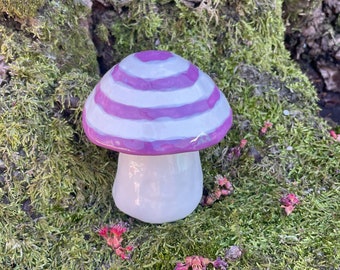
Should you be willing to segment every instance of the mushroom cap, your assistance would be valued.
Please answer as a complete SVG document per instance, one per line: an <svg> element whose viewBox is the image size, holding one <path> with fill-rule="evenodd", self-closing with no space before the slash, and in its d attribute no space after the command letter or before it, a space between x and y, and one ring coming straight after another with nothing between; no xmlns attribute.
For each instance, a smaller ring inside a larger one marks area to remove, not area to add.
<svg viewBox="0 0 340 270"><path fill-rule="evenodd" d="M226 98L209 76L187 60L171 52L150 50L135 53L128 56L108 71L99 82L86 100L82 116L82 123L85 133L91 142L102 147L129 154L142 155L160 155L196 151L216 144L223 138L232 125L232 111Z"/></svg>

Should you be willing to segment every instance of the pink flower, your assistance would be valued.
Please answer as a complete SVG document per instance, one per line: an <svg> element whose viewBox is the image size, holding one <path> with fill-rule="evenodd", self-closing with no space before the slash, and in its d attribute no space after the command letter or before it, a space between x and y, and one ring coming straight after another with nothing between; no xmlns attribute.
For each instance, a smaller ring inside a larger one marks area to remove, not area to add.
<svg viewBox="0 0 340 270"><path fill-rule="evenodd" d="M229 183L229 182L226 177L220 176L222 175L218 175L214 178L216 178L217 183L219 186L223 186L228 183Z"/></svg>
<svg viewBox="0 0 340 270"><path fill-rule="evenodd" d="M241 143L237 146L230 148L227 153L227 158L230 160L235 159L233 158L238 159L241 155L241 150L246 146L247 142L247 140L245 139L243 139L239 142Z"/></svg>
<svg viewBox="0 0 340 270"><path fill-rule="evenodd" d="M123 239L122 235L127 231L127 227L122 223L121 222L110 226L105 226L98 231L99 235L103 237L106 241L107 245L111 247L115 252L118 256L124 260L130 259L130 252L134 249L133 246L122 247L121 243L122 243Z"/></svg>
<svg viewBox="0 0 340 270"><path fill-rule="evenodd" d="M244 148L247 143L247 140L246 139L242 139L240 142L240 145L239 146L241 149Z"/></svg>
<svg viewBox="0 0 340 270"><path fill-rule="evenodd" d="M260 131L260 135L263 135L267 132L268 128L271 128L273 124L271 122L267 121L266 121Z"/></svg>
<svg viewBox="0 0 340 270"><path fill-rule="evenodd" d="M121 223L117 223L119 224L116 224L111 227L110 228L110 233L116 236L117 237L121 237L121 235L127 231L127 227L123 226L125 225Z"/></svg>
<svg viewBox="0 0 340 270"><path fill-rule="evenodd" d="M211 206L216 200L220 199L221 196L226 196L231 194L233 190L232 184L230 182L227 178L220 175L218 175L214 178L216 179L215 183L215 187L213 191L207 195L205 195L202 197L201 204L204 206Z"/></svg>
<svg viewBox="0 0 340 270"><path fill-rule="evenodd" d="M133 251L134 249L134 247L132 246L127 246L126 249L128 251Z"/></svg>
<svg viewBox="0 0 340 270"><path fill-rule="evenodd" d="M113 248L114 249L116 249L120 247L121 245L121 241L122 243L123 239L120 235L120 237L113 236L115 237L108 237L107 240L107 244Z"/></svg>
<svg viewBox="0 0 340 270"><path fill-rule="evenodd" d="M110 229L106 226L103 227L98 231L99 235L105 238L105 236L106 238L109 230Z"/></svg>
<svg viewBox="0 0 340 270"><path fill-rule="evenodd" d="M340 134L335 134L337 133L333 130L331 130L330 133L331 137L335 139L335 140L340 142Z"/></svg>
<svg viewBox="0 0 340 270"><path fill-rule="evenodd" d="M231 182L225 177L220 176L222 175L217 175L216 177L218 185L219 185L219 190L221 191L220 195L230 195L233 190L233 188Z"/></svg>
<svg viewBox="0 0 340 270"><path fill-rule="evenodd" d="M130 250L126 249L128 248L118 247L120 248L115 249L115 253L122 259L125 260L129 260L131 257Z"/></svg>
<svg viewBox="0 0 340 270"><path fill-rule="evenodd" d="M291 193L290 193L286 195L281 198L280 202L285 206L291 205L295 205L299 203L299 200L295 194Z"/></svg>
<svg viewBox="0 0 340 270"><path fill-rule="evenodd" d="M223 261L219 256L215 261L211 261L210 259L200 256L194 255L195 256L190 256L185 258L185 262L184 263L178 262L175 267L174 270L190 270L188 269L197 270L203 270L207 269L208 265L212 264L215 269L217 269L226 270L227 264L227 262Z"/></svg>
<svg viewBox="0 0 340 270"><path fill-rule="evenodd" d="M189 256L191 257L186 257L185 262L186 265L191 266L191 267L193 270L197 270L206 269L207 266L210 262L210 260L201 256Z"/></svg>
<svg viewBox="0 0 340 270"><path fill-rule="evenodd" d="M225 196L230 195L232 191L228 189L222 189L220 190L221 194L221 195Z"/></svg>
<svg viewBox="0 0 340 270"><path fill-rule="evenodd" d="M295 208L296 207L292 205L284 206L283 205L280 207L284 208L285 212L287 216L291 214Z"/></svg>
<svg viewBox="0 0 340 270"><path fill-rule="evenodd" d="M213 204L217 199L214 193L210 194L206 196L203 196L201 202L202 205L205 206L209 206L213 205Z"/></svg>
<svg viewBox="0 0 340 270"><path fill-rule="evenodd" d="M296 205L300 203L299 199L298 198L295 194L291 193L288 194L284 196L280 199L281 207L284 208L285 211L287 215L290 215L295 208Z"/></svg>

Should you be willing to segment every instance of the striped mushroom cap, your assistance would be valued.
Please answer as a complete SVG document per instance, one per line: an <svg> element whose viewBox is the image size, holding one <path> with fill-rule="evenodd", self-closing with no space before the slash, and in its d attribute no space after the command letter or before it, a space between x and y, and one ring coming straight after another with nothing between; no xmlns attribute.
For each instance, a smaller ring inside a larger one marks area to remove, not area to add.
<svg viewBox="0 0 340 270"><path fill-rule="evenodd" d="M224 95L217 87L209 76L187 60L173 53L166 51L142 51L128 56L108 71L99 82L89 96L84 106L82 124L87 136L93 143L106 148L125 153L139 155L157 155L196 151L218 143L225 135L232 125L232 111Z"/></svg>

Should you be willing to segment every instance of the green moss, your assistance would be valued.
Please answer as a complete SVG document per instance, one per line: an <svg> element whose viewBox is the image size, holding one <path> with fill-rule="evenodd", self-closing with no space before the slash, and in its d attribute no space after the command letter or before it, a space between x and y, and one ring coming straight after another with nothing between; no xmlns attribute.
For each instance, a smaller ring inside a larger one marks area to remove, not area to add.
<svg viewBox="0 0 340 270"><path fill-rule="evenodd" d="M298 26L293 30L298 31L299 31L301 26L303 25L306 20L310 20L311 17L316 8L321 6L323 1L319 0L304 1L290 0L285 0L284 3L285 14L283 14L284 19L288 22L292 24Z"/></svg>
<svg viewBox="0 0 340 270"><path fill-rule="evenodd" d="M1 0L0 3L0 10L7 13L12 16L18 17L20 19L24 19L35 16L40 8L44 6L46 0L37 0L31 1L28 3L24 0Z"/></svg>
<svg viewBox="0 0 340 270"><path fill-rule="evenodd" d="M113 52L112 65L134 51L158 48L171 50L189 59L213 77L230 102L234 112L234 125L226 138L219 144L201 153L206 188L211 188L216 174L225 174L234 185L234 194L216 203L211 207L199 207L186 219L170 224L150 225L130 219L116 209L112 201L111 188L116 168L116 154L93 145L86 139L81 126L82 105L99 78L95 49L87 33L86 18L91 14L87 8L72 2L50 1L36 14L34 23L24 24L19 31L10 22L0 24L0 53L10 68L8 82L2 84L0 92L0 212L0 264L9 269L33 268L74 269L173 269L176 263L191 255L201 255L212 259L222 255L230 245L241 245L246 251L241 259L230 263L230 269L324 269L337 268L340 262L338 234L339 222L339 171L340 145L329 136L325 122L317 116L316 92L306 78L291 60L283 45L284 25L281 19L281 1L216 1L211 9L199 10L187 7L180 1L130 1L117 12L108 7L102 22L94 27L103 42L108 42ZM95 231L104 224L114 223L119 220L130 221L131 225L123 240L124 245L130 243L136 247L130 261L121 261ZM286 192L295 192L302 201L290 216L284 216L278 199ZM243 137L249 141L239 159L228 160L225 154L231 147L237 146ZM274 126L263 136L259 136L259 130L265 121L271 121ZM260 161L254 159L254 148L261 157Z"/></svg>

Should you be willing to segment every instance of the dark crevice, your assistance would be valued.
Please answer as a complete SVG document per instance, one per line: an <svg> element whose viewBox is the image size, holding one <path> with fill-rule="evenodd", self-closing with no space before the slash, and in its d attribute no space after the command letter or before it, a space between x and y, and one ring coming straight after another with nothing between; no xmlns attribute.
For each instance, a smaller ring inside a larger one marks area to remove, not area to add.
<svg viewBox="0 0 340 270"><path fill-rule="evenodd" d="M102 3L94 0L92 7L91 22L90 29L92 37L93 42L97 51L97 60L99 65L100 73L103 76L114 64L114 51L113 46L115 42L115 37L109 33L110 22L112 24L112 17L118 16L118 14L115 10L113 6L105 5ZM100 36L104 34L100 31L106 31L108 32L104 39L104 36ZM125 12L129 8L123 7L120 12Z"/></svg>
<svg viewBox="0 0 340 270"><path fill-rule="evenodd" d="M291 57L300 65L301 69L308 77L316 89L319 99L318 105L321 107L320 116L325 118L332 125L340 125L340 15L340 2L332 0L316 1L293 1L285 0L283 7L283 18L287 23L285 38L285 43L286 47L291 53Z"/></svg>

